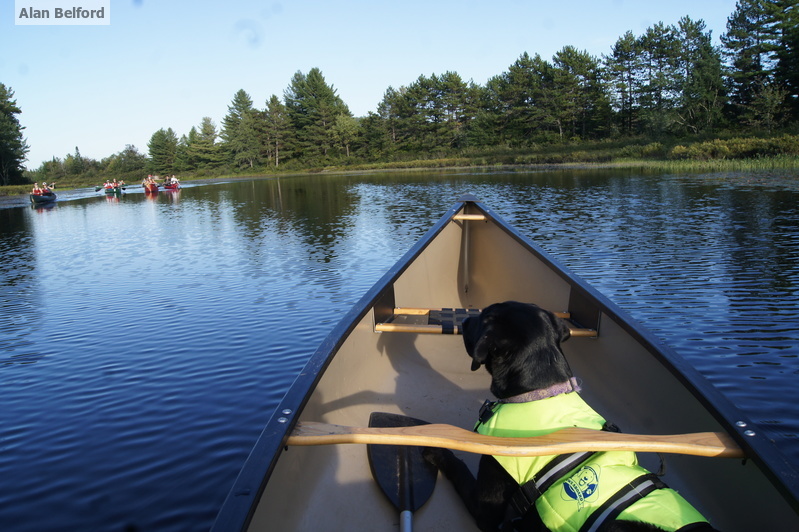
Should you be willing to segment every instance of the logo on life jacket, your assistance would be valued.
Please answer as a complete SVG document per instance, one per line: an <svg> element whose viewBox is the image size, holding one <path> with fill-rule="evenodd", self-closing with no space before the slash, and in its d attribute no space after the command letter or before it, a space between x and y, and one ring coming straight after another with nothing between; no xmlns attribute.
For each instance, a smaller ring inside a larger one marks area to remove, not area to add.
<svg viewBox="0 0 799 532"><path fill-rule="evenodd" d="M582 467L574 474L563 482L562 499L566 501L573 501L577 502L578 511L582 510L586 502L592 502L598 498L597 494L599 485L600 469L598 466L586 466Z"/></svg>

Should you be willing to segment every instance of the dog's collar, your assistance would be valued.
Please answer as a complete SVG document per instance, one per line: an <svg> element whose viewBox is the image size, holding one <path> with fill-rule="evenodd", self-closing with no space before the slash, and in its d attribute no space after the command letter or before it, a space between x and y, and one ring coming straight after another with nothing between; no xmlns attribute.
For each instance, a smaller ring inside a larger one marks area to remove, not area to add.
<svg viewBox="0 0 799 532"><path fill-rule="evenodd" d="M476 432L480 425L485 423L493 416L498 405L509 403L527 403L549 398L568 393L580 391L580 387L577 382L576 378L572 377L567 381L555 384L549 387L535 390L518 395L494 401L486 399L480 410L478 421L474 429Z"/></svg>
<svg viewBox="0 0 799 532"><path fill-rule="evenodd" d="M567 381L555 384L546 388L534 390L518 395L498 400L499 403L522 403L535 401L545 399L566 393L576 392L580 392L580 387L574 376Z"/></svg>

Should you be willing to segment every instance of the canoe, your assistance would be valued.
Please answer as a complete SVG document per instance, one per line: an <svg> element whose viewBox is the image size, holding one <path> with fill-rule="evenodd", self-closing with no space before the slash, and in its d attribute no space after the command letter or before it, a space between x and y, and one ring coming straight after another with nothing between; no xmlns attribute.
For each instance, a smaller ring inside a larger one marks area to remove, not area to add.
<svg viewBox="0 0 799 532"><path fill-rule="evenodd" d="M145 190L146 193L151 193L158 192L158 185L155 183L144 183L142 186Z"/></svg>
<svg viewBox="0 0 799 532"><path fill-rule="evenodd" d="M164 189L167 190L179 190L180 186L179 183L171 183L169 184L164 184Z"/></svg>
<svg viewBox="0 0 799 532"><path fill-rule="evenodd" d="M714 433L725 441L723 448L744 453L747 459L691 455L688 450L666 453L664 482L684 495L720 530L799 530L799 472L760 429L694 369L600 293L559 264L473 196L463 196L341 320L308 361L272 415L243 466L216 519L213 530L397 530L399 514L372 478L364 436L355 444L306 445L316 423L367 428L372 412L398 413L436 424L427 429L451 435L455 432L439 423L468 430L444 442L455 449L458 438L468 439L483 400L490 398L490 376L482 369L473 373L458 330L459 316L499 301L512 300L531 302L569 319L573 337L562 346L589 405L628 434L659 435ZM448 480L440 477L427 502L412 517L418 530L478 530ZM656 454L638 454L642 464L652 471L660 469ZM353 431L322 425L320 443L329 433ZM475 470L478 454L457 452ZM581 446L596 445L588 438Z"/></svg>
<svg viewBox="0 0 799 532"><path fill-rule="evenodd" d="M54 202L57 198L56 194L52 192L37 194L29 194L31 203L36 204L44 204Z"/></svg>
<svg viewBox="0 0 799 532"><path fill-rule="evenodd" d="M124 189L124 187L105 187L104 190L107 195L116 195L121 194Z"/></svg>

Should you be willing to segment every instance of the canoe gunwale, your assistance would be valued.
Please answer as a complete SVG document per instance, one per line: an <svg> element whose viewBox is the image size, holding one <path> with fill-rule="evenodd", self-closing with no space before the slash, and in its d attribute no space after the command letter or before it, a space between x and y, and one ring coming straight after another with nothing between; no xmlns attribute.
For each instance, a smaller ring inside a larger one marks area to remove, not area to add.
<svg viewBox="0 0 799 532"><path fill-rule="evenodd" d="M212 530L222 531L246 529L255 513L259 501L293 430L318 383L338 351L359 323L392 292L394 283L409 266L450 223L481 223L454 219L459 212L473 214L477 211L529 251L570 286L570 308L573 299L579 307L584 302L587 308L597 311L596 322L580 323L584 327L596 327L602 336L602 320L611 320L648 352L684 386L736 442L782 495L795 512L799 513L799 471L776 447L766 434L759 431L752 437L744 432L756 426L697 370L614 303L568 269L471 195L464 195L413 245L341 319L321 343L292 384L262 431L241 469L218 514Z"/></svg>

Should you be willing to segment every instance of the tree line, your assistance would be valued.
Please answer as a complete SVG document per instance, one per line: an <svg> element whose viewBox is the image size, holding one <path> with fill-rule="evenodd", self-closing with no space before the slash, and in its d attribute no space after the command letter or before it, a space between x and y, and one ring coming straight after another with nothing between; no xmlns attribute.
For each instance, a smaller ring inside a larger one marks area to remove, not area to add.
<svg viewBox="0 0 799 532"><path fill-rule="evenodd" d="M75 153L46 162L33 173L43 181L76 172L186 174L310 167L442 157L471 150L520 149L549 144L610 139L709 139L724 134L770 134L795 131L799 112L799 0L739 0L716 47L704 22L686 16L673 25L658 23L637 36L629 31L617 39L608 54L598 57L566 45L549 60L525 52L502 73L479 85L463 79L456 71L422 76L405 86L388 88L375 111L356 118L318 68L296 73L281 97L273 94L260 109L243 88L234 94L225 117L218 126L208 116L180 137L172 128L160 129L151 136L146 157L132 146L99 162L81 157L76 147Z"/></svg>

